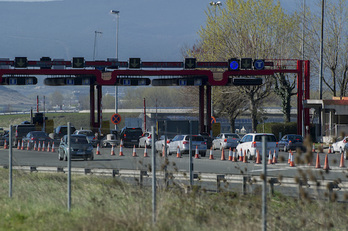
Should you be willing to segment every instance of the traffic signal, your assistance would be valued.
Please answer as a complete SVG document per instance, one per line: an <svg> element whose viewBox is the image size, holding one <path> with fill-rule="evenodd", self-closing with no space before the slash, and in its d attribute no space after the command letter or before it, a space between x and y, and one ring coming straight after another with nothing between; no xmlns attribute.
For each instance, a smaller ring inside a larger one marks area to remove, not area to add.
<svg viewBox="0 0 348 231"><path fill-rule="evenodd" d="M185 62L184 67L186 69L195 69L196 67L196 58L185 58Z"/></svg>
<svg viewBox="0 0 348 231"><path fill-rule="evenodd" d="M14 67L17 68L26 68L28 64L27 57L15 57Z"/></svg>
<svg viewBox="0 0 348 231"><path fill-rule="evenodd" d="M129 68L132 69L140 69L141 65L141 59L139 58L129 58Z"/></svg>
<svg viewBox="0 0 348 231"><path fill-rule="evenodd" d="M241 64L240 62L241 67L239 68L244 69L252 69L253 65L253 61L252 58L241 58Z"/></svg>
<svg viewBox="0 0 348 231"><path fill-rule="evenodd" d="M240 68L240 60L236 58L232 58L228 60L228 70L231 71L238 71Z"/></svg>
<svg viewBox="0 0 348 231"><path fill-rule="evenodd" d="M261 85L263 81L262 82L262 78L233 78L233 85L238 86L248 86L257 85Z"/></svg>
<svg viewBox="0 0 348 231"><path fill-rule="evenodd" d="M40 58L40 69L51 69L51 64L47 64L46 62L51 62L51 58L49 57L44 57Z"/></svg>
<svg viewBox="0 0 348 231"><path fill-rule="evenodd" d="M83 57L73 57L73 62L72 67L75 68L84 68L85 61Z"/></svg>

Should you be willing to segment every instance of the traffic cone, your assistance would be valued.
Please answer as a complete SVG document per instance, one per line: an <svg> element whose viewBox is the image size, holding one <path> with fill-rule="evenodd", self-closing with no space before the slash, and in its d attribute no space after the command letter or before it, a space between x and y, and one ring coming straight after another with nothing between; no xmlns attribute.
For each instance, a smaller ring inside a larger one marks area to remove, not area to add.
<svg viewBox="0 0 348 231"><path fill-rule="evenodd" d="M233 149L233 155L232 162L237 162L236 151L237 150Z"/></svg>
<svg viewBox="0 0 348 231"><path fill-rule="evenodd" d="M39 141L38 147L37 151L41 151L41 142Z"/></svg>
<svg viewBox="0 0 348 231"><path fill-rule="evenodd" d="M331 154L332 152L330 143L329 145L328 154Z"/></svg>
<svg viewBox="0 0 348 231"><path fill-rule="evenodd" d="M181 155L179 146L177 146L177 158L181 158Z"/></svg>
<svg viewBox="0 0 348 231"><path fill-rule="evenodd" d="M47 152L50 152L51 151L50 142L48 142L47 148Z"/></svg>
<svg viewBox="0 0 348 231"><path fill-rule="evenodd" d="M268 162L268 164L273 164L272 159L272 155L271 151L269 151Z"/></svg>
<svg viewBox="0 0 348 231"><path fill-rule="evenodd" d="M18 140L17 150L20 150L21 144L20 146L20 141Z"/></svg>
<svg viewBox="0 0 348 231"><path fill-rule="evenodd" d="M232 161L232 149L230 147L229 152L229 159L227 160Z"/></svg>
<svg viewBox="0 0 348 231"><path fill-rule="evenodd" d="M101 155L99 144L98 142L97 146L96 155Z"/></svg>
<svg viewBox="0 0 348 231"><path fill-rule="evenodd" d="M8 149L7 141L5 139L4 144L4 149Z"/></svg>
<svg viewBox="0 0 348 231"><path fill-rule="evenodd" d="M294 159L292 151L290 151L291 153L291 161L289 166L291 167L295 167Z"/></svg>
<svg viewBox="0 0 348 231"><path fill-rule="evenodd" d="M240 150L239 161L243 161L243 154L242 147Z"/></svg>
<svg viewBox="0 0 348 231"><path fill-rule="evenodd" d="M123 143L121 139L120 145L120 149L119 156L124 156L123 151Z"/></svg>
<svg viewBox="0 0 348 231"><path fill-rule="evenodd" d="M165 157L165 146L163 146L162 153L162 157Z"/></svg>
<svg viewBox="0 0 348 231"><path fill-rule="evenodd" d="M247 157L246 154L246 150L244 150L244 152L243 163L248 163Z"/></svg>
<svg viewBox="0 0 348 231"><path fill-rule="evenodd" d="M260 155L259 150L255 151L257 152L256 163L257 164L261 164L261 159Z"/></svg>
<svg viewBox="0 0 348 231"><path fill-rule="evenodd" d="M27 145L27 150L30 150L30 142L28 140Z"/></svg>
<svg viewBox="0 0 348 231"><path fill-rule="evenodd" d="M272 163L275 164L277 163L276 151L274 150Z"/></svg>
<svg viewBox="0 0 348 231"><path fill-rule="evenodd" d="M110 155L112 156L115 155L114 146L113 144L112 146Z"/></svg>
<svg viewBox="0 0 348 231"><path fill-rule="evenodd" d="M137 157L136 150L136 148L134 144L133 151L132 157L133 155L133 157Z"/></svg>
<svg viewBox="0 0 348 231"><path fill-rule="evenodd" d="M35 140L34 145L34 146L33 150L36 151L37 151L37 145Z"/></svg>
<svg viewBox="0 0 348 231"><path fill-rule="evenodd" d="M198 159L199 159L199 155L198 146L196 146L195 153L195 158Z"/></svg>
<svg viewBox="0 0 348 231"><path fill-rule="evenodd" d="M330 170L328 159L328 155L326 153L324 164L323 170Z"/></svg>
<svg viewBox="0 0 348 231"><path fill-rule="evenodd" d="M221 156L221 160L225 160L224 149L222 148Z"/></svg>
<svg viewBox="0 0 348 231"><path fill-rule="evenodd" d="M53 140L51 152L55 152L55 145Z"/></svg>
<svg viewBox="0 0 348 231"><path fill-rule="evenodd" d="M291 149L289 152L288 160L288 164L292 163L291 162Z"/></svg>
<svg viewBox="0 0 348 231"><path fill-rule="evenodd" d="M209 159L212 160L214 159L213 154L213 150L211 146L210 151Z"/></svg>
<svg viewBox="0 0 348 231"><path fill-rule="evenodd" d="M315 151L315 146L313 142L312 149L313 154Z"/></svg>
<svg viewBox="0 0 348 231"><path fill-rule="evenodd" d="M317 153L316 164L315 168L321 168L319 156L319 153Z"/></svg>
<svg viewBox="0 0 348 231"><path fill-rule="evenodd" d="M147 148L145 144L144 153L144 157L148 157L147 150Z"/></svg>
<svg viewBox="0 0 348 231"><path fill-rule="evenodd" d="M342 168L344 168L345 167L344 162L344 155L342 151L341 156L340 163L339 167Z"/></svg>
<svg viewBox="0 0 348 231"><path fill-rule="evenodd" d="M22 140L21 146L21 150L24 150L24 141Z"/></svg>
<svg viewBox="0 0 348 231"><path fill-rule="evenodd" d="M43 140L42 150L40 151L45 151L45 142Z"/></svg>

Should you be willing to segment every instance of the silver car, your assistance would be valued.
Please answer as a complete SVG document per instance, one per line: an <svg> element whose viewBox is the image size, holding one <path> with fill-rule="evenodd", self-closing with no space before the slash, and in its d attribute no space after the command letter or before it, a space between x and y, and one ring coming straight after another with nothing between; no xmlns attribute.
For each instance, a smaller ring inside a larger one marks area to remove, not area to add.
<svg viewBox="0 0 348 231"><path fill-rule="evenodd" d="M167 152L170 155L174 153L177 153L179 147L181 155L182 154L189 153L189 135L177 135L169 142ZM203 136L199 135L193 135L192 138L192 154L195 154L195 149L197 148L199 152L199 153L202 157L206 156L207 146L207 144Z"/></svg>
<svg viewBox="0 0 348 231"><path fill-rule="evenodd" d="M138 144L139 148L140 148L144 147L145 149L145 145L147 147L151 147L152 139L152 134L150 132L146 132L141 136L143 137L139 138L139 146Z"/></svg>
<svg viewBox="0 0 348 231"><path fill-rule="evenodd" d="M223 150L221 149L235 148L238 144L238 142L240 139L239 135L234 133L220 133L212 142L212 146L214 150L217 149Z"/></svg>

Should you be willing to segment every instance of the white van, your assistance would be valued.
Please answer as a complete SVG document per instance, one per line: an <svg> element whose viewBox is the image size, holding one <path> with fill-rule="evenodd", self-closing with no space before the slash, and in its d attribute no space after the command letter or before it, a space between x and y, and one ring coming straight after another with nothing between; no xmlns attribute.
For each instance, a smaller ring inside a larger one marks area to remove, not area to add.
<svg viewBox="0 0 348 231"><path fill-rule="evenodd" d="M240 155L240 154L244 155L244 151L246 152L246 156L250 159L251 159L256 156L256 151L258 150L260 154L261 157L262 155L262 136L266 136L267 148L266 155L267 157L270 151L271 151L273 157L274 150L276 153L277 158L278 156L279 150L278 143L274 134L268 133L250 133L243 136L236 148L237 153Z"/></svg>

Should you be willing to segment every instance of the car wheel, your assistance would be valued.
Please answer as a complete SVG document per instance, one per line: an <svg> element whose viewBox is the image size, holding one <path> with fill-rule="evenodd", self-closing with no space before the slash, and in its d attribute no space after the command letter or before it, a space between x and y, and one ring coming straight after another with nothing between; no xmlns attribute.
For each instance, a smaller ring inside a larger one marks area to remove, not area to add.
<svg viewBox="0 0 348 231"><path fill-rule="evenodd" d="M221 143L219 148L222 152L223 146L223 145Z"/></svg>
<svg viewBox="0 0 348 231"><path fill-rule="evenodd" d="M285 144L283 149L285 153L286 152L288 151L286 145Z"/></svg>
<svg viewBox="0 0 348 231"><path fill-rule="evenodd" d="M64 153L64 161L67 161L68 159L68 158L65 152Z"/></svg>
<svg viewBox="0 0 348 231"><path fill-rule="evenodd" d="M58 152L58 158L60 162L61 160L62 162L63 158L61 155L61 151Z"/></svg>

